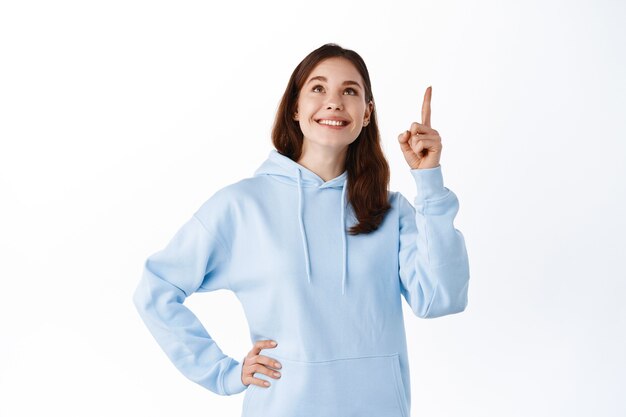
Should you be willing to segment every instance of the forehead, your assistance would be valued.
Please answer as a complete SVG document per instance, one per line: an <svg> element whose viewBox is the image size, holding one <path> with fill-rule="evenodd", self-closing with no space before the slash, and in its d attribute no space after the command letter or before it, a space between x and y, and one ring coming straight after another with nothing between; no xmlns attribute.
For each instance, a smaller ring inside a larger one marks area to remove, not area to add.
<svg viewBox="0 0 626 417"><path fill-rule="evenodd" d="M345 80L353 80L358 81L362 86L362 78L359 72L353 63L347 59L339 57L331 57L333 58L328 58L318 63L313 69L307 78L307 81L316 76L324 76L330 81L335 80L341 82Z"/></svg>

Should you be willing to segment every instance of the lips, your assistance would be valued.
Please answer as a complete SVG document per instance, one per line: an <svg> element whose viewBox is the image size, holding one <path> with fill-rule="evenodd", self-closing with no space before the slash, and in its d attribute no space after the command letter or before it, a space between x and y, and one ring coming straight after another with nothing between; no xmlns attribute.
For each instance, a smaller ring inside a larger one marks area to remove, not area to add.
<svg viewBox="0 0 626 417"><path fill-rule="evenodd" d="M317 123L325 126L338 127L342 127L347 126L350 122L347 120L339 118L321 118L315 120ZM342 122L344 124L340 125L335 125L320 123L322 121Z"/></svg>

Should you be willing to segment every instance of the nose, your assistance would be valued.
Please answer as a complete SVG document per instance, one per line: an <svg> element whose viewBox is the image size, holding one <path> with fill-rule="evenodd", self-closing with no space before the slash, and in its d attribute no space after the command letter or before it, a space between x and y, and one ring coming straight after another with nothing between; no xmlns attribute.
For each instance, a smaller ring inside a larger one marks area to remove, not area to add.
<svg viewBox="0 0 626 417"><path fill-rule="evenodd" d="M326 107L330 110L333 109L341 110L343 108L342 105L343 104L339 104L335 101L329 101L329 102Z"/></svg>
<svg viewBox="0 0 626 417"><path fill-rule="evenodd" d="M341 110L343 107L342 101L340 97L340 96L333 95L329 95L328 97L328 101L326 105L327 110L328 109L337 109Z"/></svg>

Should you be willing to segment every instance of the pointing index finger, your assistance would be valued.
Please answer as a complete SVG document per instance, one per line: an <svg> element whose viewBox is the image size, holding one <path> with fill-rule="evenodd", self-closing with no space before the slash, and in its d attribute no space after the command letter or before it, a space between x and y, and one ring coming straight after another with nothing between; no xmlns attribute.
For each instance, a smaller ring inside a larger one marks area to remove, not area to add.
<svg viewBox="0 0 626 417"><path fill-rule="evenodd" d="M429 86L426 90L424 97L424 99L422 109L422 124L427 125L425 126L431 127L430 123L431 109L430 105L431 101L432 91L432 86Z"/></svg>

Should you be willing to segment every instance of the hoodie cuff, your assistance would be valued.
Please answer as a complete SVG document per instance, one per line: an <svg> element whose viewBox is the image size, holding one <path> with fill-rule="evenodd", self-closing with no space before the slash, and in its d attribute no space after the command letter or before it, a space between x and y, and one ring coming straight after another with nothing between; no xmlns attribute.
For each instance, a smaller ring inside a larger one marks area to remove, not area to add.
<svg viewBox="0 0 626 417"><path fill-rule="evenodd" d="M432 168L414 169L410 169L410 172L416 184L417 190L417 194L416 199L419 200L436 199L445 196L448 191L443 184L442 168L440 164L439 166Z"/></svg>
<svg viewBox="0 0 626 417"><path fill-rule="evenodd" d="M232 395L237 394L247 389L250 385L246 385L241 381L243 363L231 358L231 362L227 371L225 372L223 380L223 388L226 395Z"/></svg>

